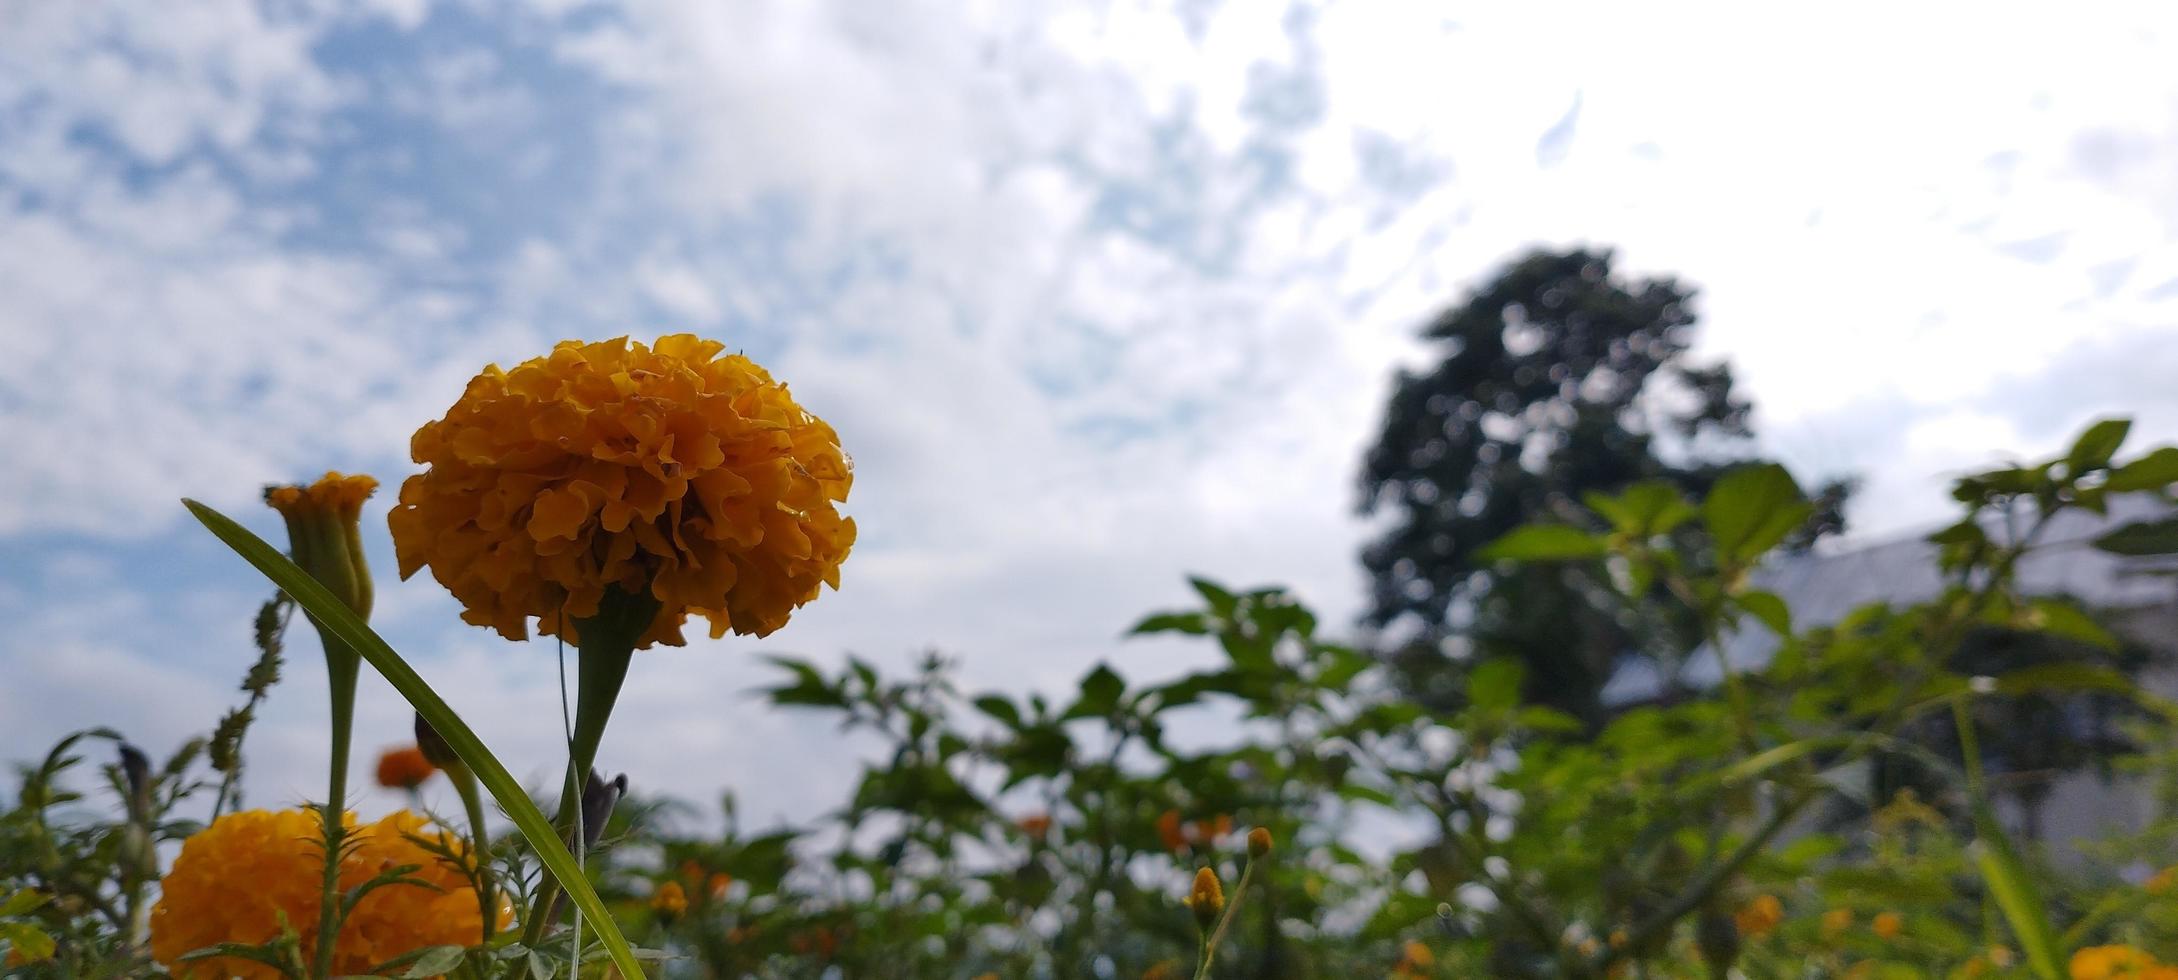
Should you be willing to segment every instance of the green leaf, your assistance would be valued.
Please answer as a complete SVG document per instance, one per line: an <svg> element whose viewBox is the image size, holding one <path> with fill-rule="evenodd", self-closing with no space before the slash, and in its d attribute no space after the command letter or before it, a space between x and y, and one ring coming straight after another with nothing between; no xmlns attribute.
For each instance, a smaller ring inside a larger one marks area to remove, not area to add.
<svg viewBox="0 0 2178 980"><path fill-rule="evenodd" d="M1099 664L1081 680L1079 700L1064 714L1067 719L1105 717L1115 713L1125 689L1125 684L1122 678L1107 665Z"/></svg>
<svg viewBox="0 0 2178 980"><path fill-rule="evenodd" d="M1186 613L1169 612L1148 615L1127 632L1132 635L1172 632L1200 635L1207 633L1210 627L1206 617L1199 613Z"/></svg>
<svg viewBox="0 0 2178 980"><path fill-rule="evenodd" d="M2113 470L2103 487L2109 492L2127 492L2162 489L2178 482L2178 447L2160 447Z"/></svg>
<svg viewBox="0 0 2178 980"><path fill-rule="evenodd" d="M2126 525L2095 539L2094 546L2104 551L2124 556L2146 556L2178 553L2178 516L2152 521L2137 522Z"/></svg>
<svg viewBox="0 0 2178 980"><path fill-rule="evenodd" d="M2030 966L2042 980L2061 980L2054 932L2047 917L2046 907L2037 893L2032 878L2028 876L1994 824L1994 820L1984 805L1976 822L1997 833L1986 834L1969 848Z"/></svg>
<svg viewBox="0 0 2178 980"><path fill-rule="evenodd" d="M1791 634L1791 618L1790 611L1783 599L1771 592L1758 590L1742 593L1734 598L1743 610L1754 616L1780 638L1789 638Z"/></svg>
<svg viewBox="0 0 2178 980"><path fill-rule="evenodd" d="M2082 642L2108 650L2114 650L2118 646L2116 639L2087 613L2069 601L2051 598L2034 600L2032 617L2040 631L2053 635Z"/></svg>
<svg viewBox="0 0 2178 980"><path fill-rule="evenodd" d="M396 976L405 980L417 980L449 974L463 963L466 953L464 947L457 945L438 945L424 947L402 955L377 966L373 972L383 976L387 970L405 967Z"/></svg>
<svg viewBox="0 0 2178 980"><path fill-rule="evenodd" d="M1479 561L1547 561L1578 560L1600 558L1607 552L1604 539L1572 527L1560 525L1528 525L1516 529L1484 546L1476 555Z"/></svg>
<svg viewBox="0 0 2178 980"><path fill-rule="evenodd" d="M53 957L56 947L56 941L46 933L28 922L0 922L0 940L5 940L12 950L28 963L40 962Z"/></svg>
<svg viewBox="0 0 2178 980"><path fill-rule="evenodd" d="M1477 665L1469 676L1469 699L1474 708L1484 713L1498 713L1511 710L1518 705L1525 672L1524 668L1518 661L1510 659L1493 659Z"/></svg>
<svg viewBox="0 0 2178 980"><path fill-rule="evenodd" d="M1696 512L1676 488L1664 481L1650 480L1634 484L1615 497L1593 492L1583 497L1589 507L1609 520L1617 532L1644 539L1667 533L1694 516Z"/></svg>
<svg viewBox="0 0 2178 980"><path fill-rule="evenodd" d="M1722 564L1742 565L1766 553L1806 520L1811 509L1795 480L1785 468L1774 463L1737 468L1720 479L1702 504L1702 513Z"/></svg>
<svg viewBox="0 0 2178 980"><path fill-rule="evenodd" d="M565 890L624 977L635 978L646 976L609 910L600 899L552 825L506 768L440 696L367 624L323 586L268 543L223 514L194 500L184 499L183 503L212 533L297 601L321 626L356 650L420 713L480 781L527 840L538 860Z"/></svg>
<svg viewBox="0 0 2178 980"><path fill-rule="evenodd" d="M23 914L45 903L48 899L47 895L31 889L21 889L10 894L5 901L0 901L0 916L14 916Z"/></svg>
<svg viewBox="0 0 2178 980"><path fill-rule="evenodd" d="M1237 607L1239 599L1236 595L1213 582L1201 577L1189 577L1189 583L1205 601L1213 613L1222 618L1229 618Z"/></svg>
<svg viewBox="0 0 2178 980"><path fill-rule="evenodd" d="M2138 685L2121 672L2107 667L2075 662L2043 664L2009 672L1996 679L1997 692L2009 695L2051 691L2076 692L2099 692L2128 695L2138 691Z"/></svg>
<svg viewBox="0 0 2178 980"><path fill-rule="evenodd" d="M2130 419L2105 419L2093 423L2080 435L2067 455L2067 474L2075 479L2084 472L2107 466L2129 432Z"/></svg>
<svg viewBox="0 0 2178 980"><path fill-rule="evenodd" d="M1022 720L1017 707L1008 699L999 695L993 694L979 697L972 702L975 707L986 715L1012 728L1021 728Z"/></svg>

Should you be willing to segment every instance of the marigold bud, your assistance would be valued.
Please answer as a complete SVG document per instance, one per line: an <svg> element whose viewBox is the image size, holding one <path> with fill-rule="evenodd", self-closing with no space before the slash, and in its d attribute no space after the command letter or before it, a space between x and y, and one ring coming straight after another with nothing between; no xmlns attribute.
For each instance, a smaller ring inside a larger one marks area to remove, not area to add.
<svg viewBox="0 0 2178 980"><path fill-rule="evenodd" d="M1254 859L1261 859L1267 856L1273 849L1273 837L1267 828L1258 827L1251 830L1247 836L1247 847L1249 856Z"/></svg>
<svg viewBox="0 0 2178 980"><path fill-rule="evenodd" d="M1207 931L1213 927L1225 906L1225 898L1220 880L1213 869L1205 867L1198 870L1185 904L1192 910L1200 928Z"/></svg>
<svg viewBox="0 0 2178 980"><path fill-rule="evenodd" d="M329 472L313 485L270 486L264 491L267 504L282 514L289 531L292 557L294 562L358 615L367 618L372 606L373 592L358 529L361 503L374 492L378 484L372 477Z"/></svg>

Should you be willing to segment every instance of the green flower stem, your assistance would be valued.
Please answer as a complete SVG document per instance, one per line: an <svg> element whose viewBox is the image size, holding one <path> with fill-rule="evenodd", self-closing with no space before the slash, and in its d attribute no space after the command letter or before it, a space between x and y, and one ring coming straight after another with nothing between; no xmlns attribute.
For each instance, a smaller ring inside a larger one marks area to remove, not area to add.
<svg viewBox="0 0 2178 980"><path fill-rule="evenodd" d="M658 613L662 604L647 591L632 593L614 587L601 600L597 615L575 621L578 638L578 682L568 769L555 824L563 840L578 857L585 845L579 824L582 813L582 794L608 721L626 677L635 646ZM524 926L524 943L533 945L542 937L557 906L558 888L556 881L542 882Z"/></svg>
<svg viewBox="0 0 2178 980"><path fill-rule="evenodd" d="M326 656L330 691L331 745L328 794L321 811L324 852L320 913L312 977L329 978L340 924L339 871L344 840L345 786L350 754L353 714L360 663L359 655L340 638L320 628Z"/></svg>
<svg viewBox="0 0 2178 980"><path fill-rule="evenodd" d="M498 917L490 864L490 841L479 789L474 774L457 761L445 770L462 803L469 827L471 855L475 865L474 881L481 921L481 942L488 946L496 931Z"/></svg>
<svg viewBox="0 0 2178 980"><path fill-rule="evenodd" d="M1244 861L1243 871L1215 928L1203 943L1195 980L1207 980L1218 946L1231 926L1245 898L1252 876L1255 860L1251 857Z"/></svg>

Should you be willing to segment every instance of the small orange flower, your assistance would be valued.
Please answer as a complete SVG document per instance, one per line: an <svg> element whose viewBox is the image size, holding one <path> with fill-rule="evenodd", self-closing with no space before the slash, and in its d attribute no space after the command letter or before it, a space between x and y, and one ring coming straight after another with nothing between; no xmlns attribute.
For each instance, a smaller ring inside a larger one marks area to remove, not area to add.
<svg viewBox="0 0 2178 980"><path fill-rule="evenodd" d="M684 891L678 881L667 880L656 887L650 902L650 908L663 919L669 922L678 918L685 913L688 907L688 900Z"/></svg>
<svg viewBox="0 0 2178 980"><path fill-rule="evenodd" d="M2178 866L2163 869L2152 876L2143 883L2142 888L2151 894L2164 894L2170 892L2174 885L2178 885Z"/></svg>
<svg viewBox="0 0 2178 980"><path fill-rule="evenodd" d="M1427 945L1419 941L1409 940L1402 947L1402 958L1394 968L1393 975L1401 980L1418 980L1429 976L1434 965L1434 955Z"/></svg>
<svg viewBox="0 0 2178 980"><path fill-rule="evenodd" d="M1195 841L1205 848L1213 847L1218 840L1231 834L1234 825L1233 818L1228 814L1221 814L1216 817L1194 821L1193 829Z"/></svg>
<svg viewBox="0 0 2178 980"><path fill-rule="evenodd" d="M1040 841L1045 839L1052 825L1052 819L1047 813L1030 814L1020 819L1018 826L1031 840Z"/></svg>
<svg viewBox="0 0 2178 980"><path fill-rule="evenodd" d="M1833 938L1851 926L1854 919L1853 909L1840 907L1825 912L1821 919L1822 934L1827 938Z"/></svg>
<svg viewBox="0 0 2178 980"><path fill-rule="evenodd" d="M707 890L712 900L719 900L724 898L734 879L731 875L725 872L715 872L709 876L707 883Z"/></svg>
<svg viewBox="0 0 2178 980"><path fill-rule="evenodd" d="M1902 920L1896 913L1886 911L1875 916L1871 923L1871 930L1880 938L1887 940L1894 938L1899 934L1902 928Z"/></svg>
<svg viewBox="0 0 2178 980"><path fill-rule="evenodd" d="M437 769L417 746L408 746L403 748L388 750L381 754L376 769L376 778L379 785L388 789L413 790L429 779Z"/></svg>
<svg viewBox="0 0 2178 980"><path fill-rule="evenodd" d="M1156 826L1161 841L1165 849L1172 852L1178 852L1187 846L1187 839L1182 830L1181 816L1177 810L1166 810L1159 816Z"/></svg>
<svg viewBox="0 0 2178 980"><path fill-rule="evenodd" d="M1769 934L1784 919L1784 913L1781 902L1775 895L1762 893L1735 911L1734 921L1738 931L1743 937L1756 938Z"/></svg>

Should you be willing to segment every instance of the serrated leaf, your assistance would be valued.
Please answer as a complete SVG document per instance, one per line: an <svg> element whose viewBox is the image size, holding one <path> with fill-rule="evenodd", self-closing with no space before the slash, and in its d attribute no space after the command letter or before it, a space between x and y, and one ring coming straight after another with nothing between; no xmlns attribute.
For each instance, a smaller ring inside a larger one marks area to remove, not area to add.
<svg viewBox="0 0 2178 980"><path fill-rule="evenodd" d="M1565 525L1528 525L1516 529L1484 546L1476 555L1479 561L1561 561L1601 558L1606 552L1606 541L1600 537Z"/></svg>

